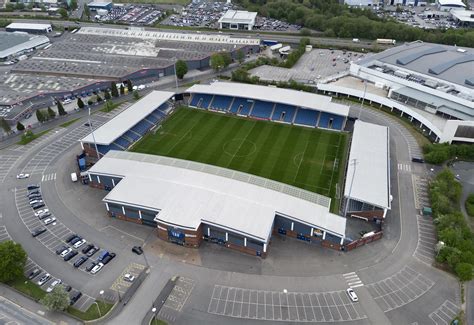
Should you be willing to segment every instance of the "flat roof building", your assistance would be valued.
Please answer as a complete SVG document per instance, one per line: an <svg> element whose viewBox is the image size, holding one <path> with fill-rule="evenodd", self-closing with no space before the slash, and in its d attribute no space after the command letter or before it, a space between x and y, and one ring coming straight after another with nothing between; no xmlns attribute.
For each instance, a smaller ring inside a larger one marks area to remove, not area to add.
<svg viewBox="0 0 474 325"><path fill-rule="evenodd" d="M106 10L108 11L112 9L113 7L113 3L111 2L106 2L108 1L102 2L95 1L87 4L88 8L92 11L102 10Z"/></svg>
<svg viewBox="0 0 474 325"><path fill-rule="evenodd" d="M461 0L437 0L436 2L439 10L446 11L454 10L459 9L464 9L466 8L466 4Z"/></svg>
<svg viewBox="0 0 474 325"><path fill-rule="evenodd" d="M7 26L6 26L5 30L8 32L16 32L14 31L25 32L35 34L45 34L51 32L52 32L52 28L51 24L47 24L25 23L12 23Z"/></svg>
<svg viewBox="0 0 474 325"><path fill-rule="evenodd" d="M474 10L451 10L450 13L453 19L457 22L458 26L463 27L474 27Z"/></svg>
<svg viewBox="0 0 474 325"><path fill-rule="evenodd" d="M4 61L45 46L51 41L46 36L34 35L30 35L26 33L20 32L4 32L0 31L0 61Z"/></svg>
<svg viewBox="0 0 474 325"><path fill-rule="evenodd" d="M228 10L218 21L219 25L219 29L243 30L252 30L255 24L256 17L258 12L253 12L233 10Z"/></svg>

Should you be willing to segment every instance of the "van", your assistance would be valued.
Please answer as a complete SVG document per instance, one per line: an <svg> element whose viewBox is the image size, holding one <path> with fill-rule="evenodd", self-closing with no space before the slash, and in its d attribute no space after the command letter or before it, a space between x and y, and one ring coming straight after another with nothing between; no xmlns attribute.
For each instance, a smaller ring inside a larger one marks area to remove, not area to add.
<svg viewBox="0 0 474 325"><path fill-rule="evenodd" d="M352 42L354 43L358 43L361 41L357 38L353 38Z"/></svg>
<svg viewBox="0 0 474 325"><path fill-rule="evenodd" d="M71 178L72 182L77 182L78 178L77 179L77 175L74 171L74 173L71 173Z"/></svg>

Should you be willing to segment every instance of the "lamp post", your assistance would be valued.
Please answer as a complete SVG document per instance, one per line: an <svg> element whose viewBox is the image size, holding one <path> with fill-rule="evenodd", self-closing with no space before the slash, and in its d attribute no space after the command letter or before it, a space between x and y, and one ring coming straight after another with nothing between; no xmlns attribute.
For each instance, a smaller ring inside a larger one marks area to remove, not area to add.
<svg viewBox="0 0 474 325"><path fill-rule="evenodd" d="M346 217L349 203L351 195L353 183L354 178L356 171L357 159L352 159L350 163L350 164L354 166L354 170L352 175L351 182L348 195L346 199L346 202L344 212L344 217Z"/></svg>
<svg viewBox="0 0 474 325"><path fill-rule="evenodd" d="M96 304L99 315L99 318L103 317L102 316L100 308L97 302L97 299L94 303ZM101 290L99 293L99 294L101 298L104 293L104 290Z"/></svg>
<svg viewBox="0 0 474 325"><path fill-rule="evenodd" d="M153 306L152 310L151 310L153 314L152 319L152 321L156 319L156 314L157 308Z"/></svg>
<svg viewBox="0 0 474 325"><path fill-rule="evenodd" d="M360 119L361 112L363 107L366 95L367 87L367 80L364 80L364 91L362 100L361 105L359 110L358 119Z"/></svg>
<svg viewBox="0 0 474 325"><path fill-rule="evenodd" d="M88 109L88 121L91 132L91 133L93 140L95 148L97 155L98 160L100 160L100 156L97 145L95 138L94 132L91 121L90 116L91 118L91 109L89 104Z"/></svg>
<svg viewBox="0 0 474 325"><path fill-rule="evenodd" d="M176 92L178 92L178 79L177 75L176 66L177 59L176 57L172 58L174 59L173 63L174 71L175 78L176 88Z"/></svg>

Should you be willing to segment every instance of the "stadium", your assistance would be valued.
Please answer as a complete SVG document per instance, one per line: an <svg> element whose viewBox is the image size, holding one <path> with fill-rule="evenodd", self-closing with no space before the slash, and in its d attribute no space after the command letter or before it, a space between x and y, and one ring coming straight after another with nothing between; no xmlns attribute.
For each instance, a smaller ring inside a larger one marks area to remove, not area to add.
<svg viewBox="0 0 474 325"><path fill-rule="evenodd" d="M246 253L263 257L267 255L272 235L288 236L315 245L341 250L349 250L362 244L347 227L347 217L339 215L342 206L347 205L344 214L369 221L384 220L390 207L388 128L357 121L352 127L354 135L349 153L348 106L333 103L330 97L286 89L224 82L215 82L209 85L193 85L182 94L160 91L154 91L81 140L81 146L87 159L94 164L87 173L89 186L109 191L103 200L108 216L157 228L158 238L188 247L199 247L204 240ZM357 169L350 170L351 186L345 180L348 157L358 161ZM373 180L374 191L363 192L364 182ZM382 237L382 232L376 231L370 241ZM381 154L378 159L366 159L372 154Z"/></svg>

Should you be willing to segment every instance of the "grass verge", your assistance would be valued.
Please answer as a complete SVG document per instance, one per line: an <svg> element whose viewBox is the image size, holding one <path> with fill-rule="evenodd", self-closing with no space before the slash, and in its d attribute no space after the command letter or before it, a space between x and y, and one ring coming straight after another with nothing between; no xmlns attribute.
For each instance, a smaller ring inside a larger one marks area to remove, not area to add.
<svg viewBox="0 0 474 325"><path fill-rule="evenodd" d="M85 321L93 320L102 317L108 313L113 306L113 304L108 303L98 300L97 300L84 312L83 312L73 307L72 306L68 307L67 312L72 315Z"/></svg>
<svg viewBox="0 0 474 325"><path fill-rule="evenodd" d="M29 135L24 134L21 139L21 140L16 143L20 145L25 145L36 139L49 132L52 129L48 129L37 134L32 133Z"/></svg>
<svg viewBox="0 0 474 325"><path fill-rule="evenodd" d="M474 218L474 193L471 193L467 198L465 203L466 211L469 216Z"/></svg>
<svg viewBox="0 0 474 325"><path fill-rule="evenodd" d="M8 285L28 296L32 298L33 300L38 301L43 298L46 294L46 292L42 290L39 286L32 282L26 279L26 277L22 276L22 277L13 281L8 283Z"/></svg>
<svg viewBox="0 0 474 325"><path fill-rule="evenodd" d="M77 118L73 119L69 121L62 124L60 124L60 127L66 128L67 127L79 120L81 118Z"/></svg>
<svg viewBox="0 0 474 325"><path fill-rule="evenodd" d="M168 323L162 320L154 318L150 323L150 325L167 325Z"/></svg>
<svg viewBox="0 0 474 325"><path fill-rule="evenodd" d="M100 109L101 112L105 112L105 113L113 111L115 109L125 102L126 101L122 101L114 103L110 101L109 101L105 103L103 108Z"/></svg>

